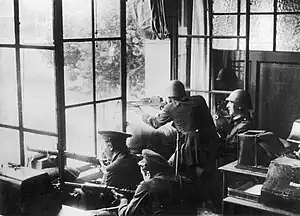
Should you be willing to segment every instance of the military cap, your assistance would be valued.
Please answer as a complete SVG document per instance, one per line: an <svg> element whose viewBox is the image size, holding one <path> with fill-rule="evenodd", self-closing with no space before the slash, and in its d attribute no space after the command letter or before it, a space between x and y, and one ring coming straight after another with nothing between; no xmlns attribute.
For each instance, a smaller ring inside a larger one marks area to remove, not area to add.
<svg viewBox="0 0 300 216"><path fill-rule="evenodd" d="M148 169L153 171L170 169L172 168L168 162L164 157L157 153L149 149L143 149L142 151L142 155L143 159L138 163L140 166L144 166L146 165Z"/></svg>
<svg viewBox="0 0 300 216"><path fill-rule="evenodd" d="M98 131L99 134L102 135L102 136L105 141L120 140L126 140L126 138L130 137L133 135L129 134L123 132L115 131L106 130L104 131Z"/></svg>

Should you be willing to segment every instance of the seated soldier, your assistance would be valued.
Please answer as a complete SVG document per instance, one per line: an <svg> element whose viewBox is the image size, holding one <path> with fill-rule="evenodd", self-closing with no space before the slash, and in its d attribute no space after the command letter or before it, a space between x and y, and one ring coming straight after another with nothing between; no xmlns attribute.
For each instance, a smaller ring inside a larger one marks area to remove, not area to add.
<svg viewBox="0 0 300 216"><path fill-rule="evenodd" d="M114 192L116 196L120 199L120 205L118 211L118 216L145 215L185 215L195 213L194 209L190 202L193 198L193 189L191 181L189 179L176 175L175 177L173 168L169 164L167 160L157 153L148 149L144 149L142 152L143 159L139 163L144 180L138 187L135 192L133 199L129 202L127 198L124 195Z"/></svg>
<svg viewBox="0 0 300 216"><path fill-rule="evenodd" d="M247 131L247 130L251 130L255 129L252 118L250 112L253 109L251 97L247 91L240 89L235 89L226 99L227 103L226 107L228 110L230 117L230 132L224 138L225 142L225 148L222 148L219 150L228 155L225 159L224 163L228 163L232 161L237 159L237 147L239 144L238 135Z"/></svg>
<svg viewBox="0 0 300 216"><path fill-rule="evenodd" d="M132 135L121 132L115 131L99 131L98 133L101 135L104 141L101 145L101 150L104 155L111 161L109 165L105 167L105 171L101 183L106 185L111 186L118 188L125 189L135 190L137 186L142 180L142 176L139 169L138 162L138 158L130 153L126 145L126 139ZM105 207L110 206L114 199L110 191L106 191L109 193L101 194L101 199L99 199L99 194L94 194L91 190L85 201L88 209L96 209L101 207Z"/></svg>

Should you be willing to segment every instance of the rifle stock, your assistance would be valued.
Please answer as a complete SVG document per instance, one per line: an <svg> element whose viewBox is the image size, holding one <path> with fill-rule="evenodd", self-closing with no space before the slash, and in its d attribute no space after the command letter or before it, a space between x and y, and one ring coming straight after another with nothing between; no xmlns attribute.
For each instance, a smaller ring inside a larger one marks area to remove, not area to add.
<svg viewBox="0 0 300 216"><path fill-rule="evenodd" d="M85 162L97 165L101 165L100 161L94 156L81 155L81 154L74 153L68 152L64 152L64 155L68 158L69 158ZM58 151L45 150L32 148L28 147L27 146L27 150L30 151L39 153L44 154L54 155L58 155Z"/></svg>
<svg viewBox="0 0 300 216"><path fill-rule="evenodd" d="M117 192L121 193L134 194L135 192L136 191L132 190L120 188L115 187L101 184L90 183L90 182L83 183L65 182L65 185L68 186L74 187L76 188L80 188L84 191L85 189L90 190L92 189L97 190L103 191L108 190L115 190Z"/></svg>

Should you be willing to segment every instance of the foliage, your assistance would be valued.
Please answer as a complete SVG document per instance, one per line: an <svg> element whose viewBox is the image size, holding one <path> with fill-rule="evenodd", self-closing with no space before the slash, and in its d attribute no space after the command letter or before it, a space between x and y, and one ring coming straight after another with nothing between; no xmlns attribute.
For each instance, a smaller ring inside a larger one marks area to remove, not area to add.
<svg viewBox="0 0 300 216"><path fill-rule="evenodd" d="M120 74L121 60L121 44L120 40L105 40L96 42L95 52L96 80L97 95L103 97L120 95L120 90L121 78ZM66 86L69 90L87 93L91 93L93 88L92 59L92 46L91 42L80 42L76 43L65 43L64 49L65 57ZM128 89L131 96L138 97L143 94L145 74L144 59L144 53L143 38L138 32L130 10L130 2L127 3L126 45L126 52ZM119 7L113 7L104 13L101 17L97 16L95 21L96 25L96 37L107 36L120 36L120 14ZM79 37L81 33L85 36L86 23L84 17L80 23L78 17L74 20L72 16L65 15L64 35L75 35Z"/></svg>

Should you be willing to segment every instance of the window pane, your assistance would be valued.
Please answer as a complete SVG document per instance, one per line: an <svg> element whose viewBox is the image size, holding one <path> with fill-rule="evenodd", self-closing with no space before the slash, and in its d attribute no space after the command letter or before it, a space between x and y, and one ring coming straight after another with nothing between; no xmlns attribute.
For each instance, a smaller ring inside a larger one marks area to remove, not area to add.
<svg viewBox="0 0 300 216"><path fill-rule="evenodd" d="M278 0L277 3L277 10L280 12L299 12L300 10L300 4L299 0Z"/></svg>
<svg viewBox="0 0 300 216"><path fill-rule="evenodd" d="M276 51L299 51L300 49L300 27L299 25L300 19L299 15L278 15L277 18L277 24L276 47Z"/></svg>
<svg viewBox="0 0 300 216"><path fill-rule="evenodd" d="M53 58L53 51L43 50L39 50L21 49L21 67L23 82L23 108L24 126L29 128L48 131L52 132L56 132L56 110L55 87L55 76Z"/></svg>
<svg viewBox="0 0 300 216"><path fill-rule="evenodd" d="M120 41L115 40L113 41L101 41L97 42L96 47L96 73L97 77L96 88L96 93L97 99L101 99L105 98L121 96L121 74L120 69L121 65L120 56Z"/></svg>
<svg viewBox="0 0 300 216"><path fill-rule="evenodd" d="M213 18L213 35L218 36L233 36L237 35L237 16L235 15L214 15Z"/></svg>
<svg viewBox="0 0 300 216"><path fill-rule="evenodd" d="M212 61L213 69L213 89L217 90L230 91L235 90L233 89L243 88L244 84L244 75L245 67L244 69L245 61L245 51L241 51L219 50L213 50L213 63Z"/></svg>
<svg viewBox="0 0 300 216"><path fill-rule="evenodd" d="M3 43L14 43L14 21L13 2L12 0L0 0L0 6L1 4L0 11L0 30L1 28L0 35L0 44Z"/></svg>
<svg viewBox="0 0 300 216"><path fill-rule="evenodd" d="M83 107L71 108L66 110L66 143L67 151L93 155L94 153L94 121L93 106L85 106Z"/></svg>
<svg viewBox="0 0 300 216"><path fill-rule="evenodd" d="M120 36L120 0L96 0L95 3L95 35L96 37L115 36Z"/></svg>
<svg viewBox="0 0 300 216"><path fill-rule="evenodd" d="M122 129L122 109L121 102L122 101L118 100L116 101L112 101L99 104L97 104L97 130L117 130L121 131Z"/></svg>
<svg viewBox="0 0 300 216"><path fill-rule="evenodd" d="M269 51L273 50L273 16L271 15L251 15L250 18L250 42L249 46L250 50L262 50ZM245 15L241 15L241 35L245 35L245 28L246 22Z"/></svg>
<svg viewBox="0 0 300 216"><path fill-rule="evenodd" d="M5 64L0 64L0 123L5 124L14 125L18 125L18 118L17 95L16 71L15 53L14 49L10 49L0 48L0 62L2 62Z"/></svg>
<svg viewBox="0 0 300 216"><path fill-rule="evenodd" d="M206 39L194 38L192 39L191 56L191 68L190 87L191 89L204 90L204 91L209 90L209 86L208 88L209 83L209 79L208 66L207 68L208 62L207 56L208 52L208 40Z"/></svg>
<svg viewBox="0 0 300 216"><path fill-rule="evenodd" d="M21 43L28 44L53 44L53 0L42 0L44 1L36 0L23 0L19 1L20 7L20 37Z"/></svg>
<svg viewBox="0 0 300 216"><path fill-rule="evenodd" d="M213 12L216 13L220 13L237 12L237 0L225 0L227 1L221 0L213 0Z"/></svg>
<svg viewBox="0 0 300 216"><path fill-rule="evenodd" d="M206 58L208 51L208 40L200 38L191 38L191 45L189 49L186 41L190 39L183 38L179 38L178 51L178 79L184 83L188 89L190 88L204 91L208 90L208 79L209 81L208 73L208 69L207 67L208 63L208 59ZM187 76L187 66L190 66L190 77L189 81L191 86L188 86L186 82ZM187 54L189 51L191 55L191 60L187 59ZM191 61L187 64L187 61Z"/></svg>
<svg viewBox="0 0 300 216"><path fill-rule="evenodd" d="M145 95L148 96L161 95L164 91L166 83L170 80L170 41L168 40L146 40L145 43Z"/></svg>
<svg viewBox="0 0 300 216"><path fill-rule="evenodd" d="M65 100L67 105L91 101L93 98L93 85L92 62L92 45L89 41L85 43L64 43L64 62L65 84Z"/></svg>
<svg viewBox="0 0 300 216"><path fill-rule="evenodd" d="M1 139L0 146L1 151L0 152L0 165L2 164L7 165L8 162L17 163L15 164L20 164L20 151L19 136L19 132L16 130L1 128L0 129L0 135Z"/></svg>
<svg viewBox="0 0 300 216"><path fill-rule="evenodd" d="M205 11L203 0L197 0L193 1L193 8L191 9L189 4L190 0L186 1L186 0L185 1L181 1L180 10L179 30L178 31L180 35L187 35L187 27L190 17L191 12L192 14L191 20L192 19L193 20L192 27L192 34L195 35L203 35L208 33L207 27L206 25L208 25L208 20L206 24L205 23L201 21L207 19L208 14L205 14L206 10Z"/></svg>
<svg viewBox="0 0 300 216"><path fill-rule="evenodd" d="M249 46L250 50L260 50L271 51L273 48L273 16L271 15L252 15L250 19L250 42Z"/></svg>
<svg viewBox="0 0 300 216"><path fill-rule="evenodd" d="M237 48L237 39L213 39L212 43L213 49L219 49L232 50L236 50Z"/></svg>
<svg viewBox="0 0 300 216"><path fill-rule="evenodd" d="M250 0L250 12L273 12L274 10L273 6L274 4L274 0ZM241 3L241 12L246 12L246 0L242 0Z"/></svg>
<svg viewBox="0 0 300 216"><path fill-rule="evenodd" d="M58 139L57 137L42 135L25 132L24 135L25 152L26 158L25 162L30 162L28 161L32 156L37 155L37 153L30 151L27 150L27 147L31 147L29 148L44 150L57 151L57 147Z"/></svg>
<svg viewBox="0 0 300 216"><path fill-rule="evenodd" d="M186 66L187 56L186 43L187 39L185 38L178 38L178 79L185 82L186 80Z"/></svg>
<svg viewBox="0 0 300 216"><path fill-rule="evenodd" d="M90 37L92 36L91 7L91 0L63 0L63 37L66 38L73 38Z"/></svg>

